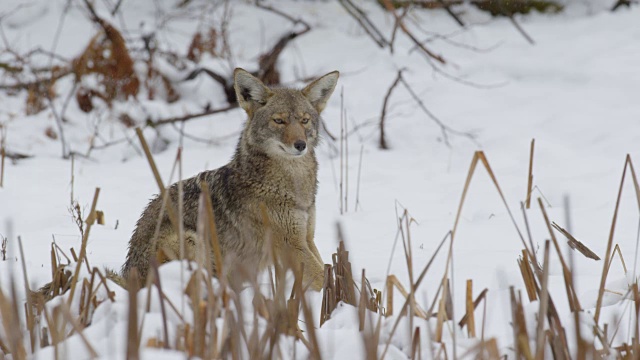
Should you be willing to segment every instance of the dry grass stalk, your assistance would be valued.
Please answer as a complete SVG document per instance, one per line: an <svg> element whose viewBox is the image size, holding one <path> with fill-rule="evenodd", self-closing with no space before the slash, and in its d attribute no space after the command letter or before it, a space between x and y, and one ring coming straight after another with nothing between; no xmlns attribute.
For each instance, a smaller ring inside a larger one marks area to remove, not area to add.
<svg viewBox="0 0 640 360"><path fill-rule="evenodd" d="M565 288L571 312L577 311L581 311L581 307L573 284L573 278L571 270L568 267L565 261L549 220L548 216L545 209L541 198L538 198L538 203L542 213L553 243L557 254L562 266Z"/></svg>
<svg viewBox="0 0 640 360"><path fill-rule="evenodd" d="M205 202L205 207L207 219L208 231L210 238L210 245L215 257L215 269L210 269L214 275L215 273L222 282L225 278L222 255L215 222L215 216L213 210L212 198L208 187L204 181L200 183L203 198Z"/></svg>
<svg viewBox="0 0 640 360"><path fill-rule="evenodd" d="M441 297L438 304L437 320L436 331L434 341L440 343L442 342L443 328L446 317L447 319L446 313L446 309L445 305L447 289L446 291L446 287L448 286L448 282L443 284L444 287L442 299Z"/></svg>
<svg viewBox="0 0 640 360"><path fill-rule="evenodd" d="M100 192L100 188L96 188L93 199L90 212L85 221L87 225L86 229L83 235L81 247L80 254L72 280L70 293L67 304L70 306L73 300L74 295L77 282L79 275L80 270L83 260L86 256L86 250L89 234L92 226L96 218L95 214L98 197Z"/></svg>
<svg viewBox="0 0 640 360"><path fill-rule="evenodd" d="M516 295L513 285L510 288L510 293L512 316L512 323L514 334L514 347L516 355L518 359L523 357L528 360L534 359L529 345L529 337L527 330L523 307L520 294Z"/></svg>
<svg viewBox="0 0 640 360"><path fill-rule="evenodd" d="M411 359L422 359L421 352L421 343L420 328L416 327L412 337Z"/></svg>
<svg viewBox="0 0 640 360"><path fill-rule="evenodd" d="M451 232L448 232L442 240L427 263L418 277L413 287L413 291L416 291L419 286L422 282L427 273L436 257L442 248L446 240L451 237ZM395 321L390 333L384 349L380 358L384 358L385 355L390 345L392 337L396 330L402 317L398 316ZM404 303L399 313L404 313L409 305L409 299L407 298ZM377 326L376 332L379 333L379 326Z"/></svg>
<svg viewBox="0 0 640 360"><path fill-rule="evenodd" d="M165 206L163 207L167 212L169 218L176 231L179 232L179 227L174 205L172 201L169 201L167 192L156 165L154 161L149 147L140 128L135 128L136 134L140 142L153 174L160 192L160 196L164 199Z"/></svg>
<svg viewBox="0 0 640 360"><path fill-rule="evenodd" d="M393 315L394 309L393 293L394 287L402 294L405 299L409 300L409 294L401 283L395 275L388 275L386 282L386 301L387 299L386 307L385 316L389 317L389 316ZM423 319L428 319L426 312L417 304L415 304L415 309L413 315Z"/></svg>
<svg viewBox="0 0 640 360"><path fill-rule="evenodd" d="M14 280L12 276L10 282L11 297L6 296L0 288L0 314L2 314L2 324L4 328L4 333L8 344L2 343L0 347L5 354L11 354L13 359L20 360L26 359L26 350L24 346L23 334L19 326L14 326L19 323L18 301L16 293Z"/></svg>
<svg viewBox="0 0 640 360"><path fill-rule="evenodd" d="M34 312L33 301L33 297L27 295L27 300L25 305L25 309L27 328L29 332L30 341L31 347L31 352L33 353L36 347L36 327L35 329L36 321ZM26 266L26 261L23 248L22 240L20 236L17 237L19 247L21 262L22 269L23 273L23 279L25 290L25 294L31 294Z"/></svg>
<svg viewBox="0 0 640 360"><path fill-rule="evenodd" d="M612 252L611 258L609 262L609 268L607 271L609 270L612 262L613 262L613 258L615 255L617 253L620 259L623 270L626 275L628 272L622 253L620 249L619 244L616 244Z"/></svg>
<svg viewBox="0 0 640 360"><path fill-rule="evenodd" d="M544 254L543 271L541 281L541 292L539 305L538 318L536 337L536 351L535 356L536 360L540 360L544 359L544 346L545 342L544 319L543 317L547 312L549 298L548 287L549 266L550 244L550 240L545 241Z"/></svg>
<svg viewBox="0 0 640 360"><path fill-rule="evenodd" d="M606 279L608 274L611 258L613 240L619 207L626 176L627 168L629 168L631 173L639 209L640 211L640 188L630 155L627 153L624 166L618 193L608 240L607 245L607 249L605 253L605 260L601 277L594 319L595 319L596 326L598 324L605 287Z"/></svg>
<svg viewBox="0 0 640 360"><path fill-rule="evenodd" d="M527 191L525 205L526 203L526 209L530 208L531 197L533 181L533 176L532 172L533 168L533 161L534 153L535 139L532 139L530 147L529 166L528 170L527 187Z"/></svg>
<svg viewBox="0 0 640 360"><path fill-rule="evenodd" d="M169 340L168 329L165 306L166 298L162 289L161 281L158 270L158 265L156 260L153 257L151 260L151 265L153 269L153 277L154 283L157 289L160 301L161 312L162 316L163 332L163 339L162 343L164 348L168 349Z"/></svg>
<svg viewBox="0 0 640 360"><path fill-rule="evenodd" d="M448 360L448 356L446 348L446 346L444 343L440 343L440 345L437 352L434 357L436 359L441 359Z"/></svg>
<svg viewBox="0 0 640 360"><path fill-rule="evenodd" d="M537 300L535 285L535 280L533 271L530 266L530 261L527 250L522 250L522 257L517 260L525 286L529 300L529 301L533 301Z"/></svg>
<svg viewBox="0 0 640 360"><path fill-rule="evenodd" d="M472 295L473 297L472 285L473 287L473 282L470 278L466 283L466 306L467 328L467 333L469 337L473 338L476 336L475 325L474 309Z"/></svg>
<svg viewBox="0 0 640 360"><path fill-rule="evenodd" d="M479 162L482 164L493 182L515 228L524 247L532 254L532 249L528 249L523 236L516 222L500 187L496 177L490 166L486 157L483 151L475 151L467 176L458 208L451 235L452 239L450 247L452 246L455 236L461 215L461 214L468 190L476 167Z"/></svg>
<svg viewBox="0 0 640 360"><path fill-rule="evenodd" d="M366 289L364 285L366 277L365 276L365 269L362 269L362 288L360 294L360 298L358 306L359 328L359 332L364 330L366 310L367 304L367 298Z"/></svg>
<svg viewBox="0 0 640 360"><path fill-rule="evenodd" d="M634 336L632 340L632 345L633 353L633 357L637 359L640 355L640 296L637 281L632 286L632 290L635 314L634 315L635 322L633 332Z"/></svg>
<svg viewBox="0 0 640 360"><path fill-rule="evenodd" d="M132 268L129 274L128 280L129 302L128 321L127 344L127 360L135 360L139 359L139 354L140 340L138 332L138 318L137 295L137 291L139 286L138 273L137 268Z"/></svg>
<svg viewBox="0 0 640 360"><path fill-rule="evenodd" d="M475 310L482 300L485 300L484 304L486 305L486 299L485 299L488 292L488 288L485 288L476 298L473 302L473 310L471 311L475 311ZM468 315L466 312L462 319L458 322L458 326L462 329L467 323L468 319ZM484 316L483 318L483 324L484 322Z"/></svg>
<svg viewBox="0 0 640 360"><path fill-rule="evenodd" d="M600 257L591 250L581 242L576 239L566 230L558 225L558 224L552 221L552 226L563 235L567 238L569 246L573 249L578 251L586 257L596 260L601 260Z"/></svg>
<svg viewBox="0 0 640 360"><path fill-rule="evenodd" d="M349 252L345 250L344 241L340 240L337 250L332 256L333 265L325 264L324 274L323 297L322 306L320 314L320 325L324 324L325 321L329 319L332 312L340 301L357 306L351 264L349 261ZM361 291L366 293L365 284L363 282ZM342 234L338 226L338 235L341 240ZM371 307L367 304L367 308Z"/></svg>
<svg viewBox="0 0 640 360"><path fill-rule="evenodd" d="M97 353L82 331L83 329L82 325L78 323L71 313L71 312L67 304L61 303L63 304L59 305L63 315L68 323L71 324L74 330L80 337L82 341L90 355L90 358L93 359L98 357Z"/></svg>
<svg viewBox="0 0 640 360"><path fill-rule="evenodd" d="M320 326L322 326L326 320L330 319L330 315L336 307L335 294L335 282L333 279L332 265L326 264L325 263L324 274L323 297L320 314Z"/></svg>
<svg viewBox="0 0 640 360"><path fill-rule="evenodd" d="M340 227L338 227L338 236L340 240L337 252L332 255L333 268L335 276L335 294L337 301L343 301L348 304L355 305L356 303L356 298L351 264L349 260L349 252L345 250L344 242L342 239L342 231Z"/></svg>

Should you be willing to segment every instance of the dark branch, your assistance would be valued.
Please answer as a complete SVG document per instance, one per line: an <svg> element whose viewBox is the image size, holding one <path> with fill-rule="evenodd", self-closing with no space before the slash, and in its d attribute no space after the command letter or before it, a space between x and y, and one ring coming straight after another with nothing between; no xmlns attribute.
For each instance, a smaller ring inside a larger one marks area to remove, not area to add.
<svg viewBox="0 0 640 360"><path fill-rule="evenodd" d="M166 118L153 121L148 119L147 124L152 127L156 127L162 125L179 122L182 122L214 114L228 111L234 109L238 106L237 103L235 103L225 107L216 109L209 109L204 111L200 113L183 115L184 116Z"/></svg>
<svg viewBox="0 0 640 360"><path fill-rule="evenodd" d="M399 83L401 79L403 69L399 70L395 79L391 86L390 86L384 99L383 105L381 113L379 125L380 131L380 136L379 145L381 149L389 149L386 139L385 134L385 129L384 127L388 104L392 93Z"/></svg>

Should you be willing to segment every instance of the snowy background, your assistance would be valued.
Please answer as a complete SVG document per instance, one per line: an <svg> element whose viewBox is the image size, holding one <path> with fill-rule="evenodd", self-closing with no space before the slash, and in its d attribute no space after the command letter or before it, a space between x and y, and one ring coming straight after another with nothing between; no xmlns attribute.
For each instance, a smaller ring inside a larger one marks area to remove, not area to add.
<svg viewBox="0 0 640 360"><path fill-rule="evenodd" d="M323 115L330 133L340 135L341 95L348 129L348 211L341 215L339 143L326 138L317 152L320 163L316 243L326 263L337 247L336 222L341 223L355 274L364 268L373 287L383 289L387 274L394 274L408 288L409 278L401 243L395 244L398 216L406 208L415 221L411 233L414 272L420 272L445 234L452 229L473 153L483 149L519 227L525 230L520 204L526 197L530 142L535 138L532 207L527 213L538 258L549 235L536 200L541 196L551 220L565 228L603 259L626 154L640 162L640 6L609 12L608 1L570 2L562 13L515 16L535 44L528 43L507 18L494 18L468 5L460 9L467 28L461 28L442 10L411 10L411 29L448 63L441 65L428 58L399 30L393 54L378 47L336 1L271 1L282 11L304 19L313 29L287 45L277 64L283 85L303 86L303 81L339 69L339 84ZM34 289L51 280L50 245L53 239L61 249L80 248L81 237L69 211L72 196L87 213L96 187L101 187L98 209L104 211L106 223L92 227L86 254L92 266L119 268L124 262L127 244L137 218L158 188L132 128L125 127L117 118L125 112L142 127L146 120L178 116L227 105L221 86L206 76L181 82L194 66L180 70L160 59L156 65L172 81L181 99L169 105L162 95L151 101L143 89L135 100L114 102L112 109L98 99L91 114L81 111L74 97L64 104L74 84L72 75L56 82L54 105L58 112L65 107L64 137L74 155L74 183L71 187L72 161L62 158L60 134L51 108L29 116L25 115L26 91L0 92L0 118L6 151L31 155L27 160L6 160L0 198L0 236L7 238L7 261L0 261L0 288L7 292L11 274L22 278L17 236L22 239L30 285ZM478 165L468 193L453 246L453 300L458 356L475 344L456 324L464 313L465 280L473 279L474 295L488 287L484 336L497 338L501 354L513 355L509 287L525 290L516 262L523 245L485 169ZM281 35L296 27L276 14L239 0L198 15L171 18L174 1L124 1L118 16L110 17L106 2L97 1L96 11L122 31L132 49L143 49L141 35L154 33L159 49L185 54L194 33L227 18L231 59L205 55L198 65L230 77L234 66L257 70L257 57L270 48ZM0 3L1 63L38 47L70 60L79 55L98 30L81 1L8 1ZM183 176L224 165L231 157L246 114L237 109L184 122L182 137L180 124L144 128L163 179L168 181L178 147L183 141ZM617 256L608 275L601 323L623 319L612 345L630 342L631 300L623 298L637 274L638 204L629 174L625 181L613 243L619 244L628 270L626 274ZM85 334L102 358L125 358L128 295L117 289L116 303L101 305ZM344 305L317 332L323 357L364 357L356 310ZM572 256L584 336L590 336L603 261L594 261L568 249L564 236L556 233L567 259ZM399 70L430 112L452 130L472 134L474 140L449 132L447 145L439 126L425 114L402 84L391 94L386 122L388 150L378 149L378 123L385 95ZM563 321L572 325L560 263L552 249L549 288ZM429 308L445 269L446 252L439 254L416 296L422 307ZM390 36L395 21L374 1L358 3L386 36ZM411 341L409 325L402 322L386 355L400 359L410 355ZM86 357L76 334L66 342L69 359ZM142 341L159 333L158 313L145 322ZM144 349L144 358L184 358L183 353ZM529 326L534 329L538 303L524 300ZM58 62L43 54L31 58L34 69ZM161 269L169 284L181 267L171 264ZM304 347L298 345L296 354L284 344L285 356L307 358ZM308 294L316 320L321 294ZM383 322L382 344L393 326L393 318ZM36 358L53 358L52 347L36 351ZM0 69L0 83L11 84L14 79ZM135 63L136 73L144 80L145 63ZM447 329L444 340L451 352L453 335ZM476 324L482 323L482 311L476 311ZM423 356L430 357L432 352L423 344ZM24 289L19 286L19 298L24 299Z"/></svg>

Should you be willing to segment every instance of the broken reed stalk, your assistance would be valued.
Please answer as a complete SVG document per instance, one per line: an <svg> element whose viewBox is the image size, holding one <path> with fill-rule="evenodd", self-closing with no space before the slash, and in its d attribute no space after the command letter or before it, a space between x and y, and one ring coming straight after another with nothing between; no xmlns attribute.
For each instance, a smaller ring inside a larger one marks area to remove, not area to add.
<svg viewBox="0 0 640 360"><path fill-rule="evenodd" d="M632 340L633 356L637 359L640 355L640 297L637 280L632 286L631 291L633 295L633 299L635 314L634 313L635 322L633 332L634 336Z"/></svg>
<svg viewBox="0 0 640 360"><path fill-rule="evenodd" d="M129 308L128 314L127 347L127 353L126 360L135 360L139 359L139 352L140 340L138 332L138 317L137 294L139 284L138 275L138 270L134 267L130 272L128 278Z"/></svg>
<svg viewBox="0 0 640 360"><path fill-rule="evenodd" d="M473 281L469 278L466 283L466 305L467 327L467 333L470 338L474 338L476 336L475 327L475 322L473 301L472 297L473 291L472 292Z"/></svg>
<svg viewBox="0 0 640 360"><path fill-rule="evenodd" d="M96 218L95 214L98 197L100 192L100 188L96 188L93 199L90 212L85 221L87 226L84 232L82 240L80 253L74 273L71 282L71 288L70 293L67 304L70 307L72 303L79 275L80 270L83 260L86 256L86 249L89 235L91 228L94 223Z"/></svg>
<svg viewBox="0 0 640 360"><path fill-rule="evenodd" d="M82 341L90 355L90 358L97 358L98 355L94 348L84 334L83 328L77 321L71 313L69 305L63 303L58 306L61 310L63 315L68 323L71 324L74 330L80 337Z"/></svg>
<svg viewBox="0 0 640 360"><path fill-rule="evenodd" d="M423 280L436 257L444 245L447 239L451 237L452 232L448 232L442 240L427 263L418 277L412 289L416 291ZM394 323L388 339L385 345L384 349L380 358L384 358L387 352L391 342L391 340L400 322L401 316L398 316ZM407 298L404 303L399 313L404 313L409 305L409 298Z"/></svg>
<svg viewBox="0 0 640 360"><path fill-rule="evenodd" d="M513 285L510 288L510 293L512 316L512 324L514 335L514 345L516 356L519 359L523 357L526 359L533 359L529 344L529 336L527 331L526 320L524 314L524 310L519 292L517 297Z"/></svg>
<svg viewBox="0 0 640 360"><path fill-rule="evenodd" d="M537 296L535 286L536 286L533 271L530 266L530 261L527 250L522 250L522 258L518 259L518 263L525 286L529 300L529 301L533 301L537 300Z"/></svg>
<svg viewBox="0 0 640 360"><path fill-rule="evenodd" d="M11 297L6 296L0 288L0 314L2 314L2 322L4 329L5 338L8 342L8 344L3 343L0 339L0 349L6 354L12 354L12 358L18 360L26 359L26 351L24 347L23 334L19 326L15 325L20 323L18 308L18 300L16 294L15 283L13 277L10 277L10 283Z"/></svg>
<svg viewBox="0 0 640 360"><path fill-rule="evenodd" d="M526 200L525 205L526 203L526 209L530 209L531 196L533 181L533 176L532 172L533 168L533 161L534 153L535 139L531 139L530 152L529 161L528 176L527 187Z"/></svg>
<svg viewBox="0 0 640 360"><path fill-rule="evenodd" d="M360 333L364 330L366 310L367 297L366 290L365 285L364 287L366 277L365 276L365 269L362 269L361 287L360 298L358 306L359 329Z"/></svg>
<svg viewBox="0 0 640 360"><path fill-rule="evenodd" d="M604 258L605 259L602 272L596 305L595 314L594 318L596 325L598 325L607 276L611 259L613 240L622 193L626 176L627 168L629 168L631 173L639 209L640 211L640 188L630 155L628 153L626 157L615 206L613 218L607 243L607 247Z"/></svg>
<svg viewBox="0 0 640 360"><path fill-rule="evenodd" d="M395 275L388 275L386 282L386 293L387 305L385 315L387 317L393 315L394 302L393 297L393 292L394 286L402 294L405 299L409 299L409 293L404 287ZM414 311L411 316L416 316L423 319L428 319L427 313L417 304L416 305Z"/></svg>
<svg viewBox="0 0 640 360"><path fill-rule="evenodd" d="M545 330L544 332L544 316L547 312L548 302L548 288L549 266L550 244L550 240L545 240L543 269L541 283L541 292L539 305L538 318L536 337L536 347L535 360L543 360L544 358Z"/></svg>
<svg viewBox="0 0 640 360"><path fill-rule="evenodd" d="M410 289L411 291L408 295L408 299L410 300L409 307L409 314L412 314L408 317L409 319L409 332L414 328L413 323L413 315L415 312L416 307L414 283L413 268L413 261L411 243L410 225L413 220L405 208L403 216L405 224L406 236L405 238L405 232L402 227L402 217L400 220L400 228L402 237L402 241L409 278Z"/></svg>
<svg viewBox="0 0 640 360"><path fill-rule="evenodd" d="M548 230L550 234L551 239L553 243L557 254L562 266L565 288L571 312L577 311L581 311L581 306L574 287L572 274L565 261L563 255L556 238L544 206L540 197L538 197L538 203Z"/></svg>
<svg viewBox="0 0 640 360"><path fill-rule="evenodd" d="M154 283L157 289L159 298L162 318L163 332L163 344L165 349L169 349L169 339L167 322L165 306L165 298L164 293L162 289L161 282L158 269L158 265L157 261L155 257L151 257L151 266L153 270L154 275L153 276Z"/></svg>
<svg viewBox="0 0 640 360"><path fill-rule="evenodd" d="M488 288L485 288L476 298L473 302L472 306L472 310L475 311L475 310L482 300L485 300L484 303L486 308L486 294L488 293ZM467 324L468 314L465 313L465 314L462 318L458 323L458 325L461 329ZM483 319L483 325L484 323L484 317Z"/></svg>
<svg viewBox="0 0 640 360"><path fill-rule="evenodd" d="M561 227L556 223L552 221L552 227L554 228L563 235L567 238L569 246L573 249L578 251L586 257L597 261L601 260L596 254L581 242L571 235L568 231Z"/></svg>
<svg viewBox="0 0 640 360"><path fill-rule="evenodd" d="M421 339L420 332L420 328L416 327L412 337L411 359L421 359L421 347L420 342L421 344L420 337Z"/></svg>
<svg viewBox="0 0 640 360"><path fill-rule="evenodd" d="M31 354L35 351L36 346L35 341L36 336L35 329L36 322L32 300L32 296L27 296L25 307L26 312L26 316L27 328L29 332L31 349ZM26 265L26 260L24 254L23 246L21 237L19 236L17 237L18 241L20 254L23 274L23 278L25 290L25 294L30 294L31 292L29 285L27 270Z"/></svg>

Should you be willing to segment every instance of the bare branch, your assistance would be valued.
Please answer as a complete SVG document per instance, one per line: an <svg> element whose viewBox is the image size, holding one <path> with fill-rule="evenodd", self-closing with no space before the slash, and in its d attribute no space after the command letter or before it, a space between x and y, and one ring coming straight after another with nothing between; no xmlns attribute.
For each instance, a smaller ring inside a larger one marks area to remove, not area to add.
<svg viewBox="0 0 640 360"><path fill-rule="evenodd" d="M384 99L383 105L381 113L379 125L380 133L379 147L382 149L389 149L388 145L386 140L384 127L387 110L388 103L390 98L393 91L397 86L401 80L403 68L397 71L397 75L394 81L391 86L390 86Z"/></svg>
<svg viewBox="0 0 640 360"><path fill-rule="evenodd" d="M422 111L430 118L440 127L443 137L443 139L446 145L450 146L449 140L448 133L465 137L477 144L477 142L474 135L467 132L463 132L453 129L445 124L429 110L427 108L423 102L406 81L400 74L400 80L412 97L416 102Z"/></svg>
<svg viewBox="0 0 640 360"><path fill-rule="evenodd" d="M339 2L343 7L358 23L362 28L380 48L384 48L386 46L390 44L385 38L375 25L369 19L364 11L363 11L358 7L350 0L339 0Z"/></svg>
<svg viewBox="0 0 640 360"><path fill-rule="evenodd" d="M427 56L436 60L442 64L447 64L443 57L439 55L434 53L419 42L419 41L408 29L400 17L396 12L394 7L390 0L383 0L384 4L386 8L395 18L397 22L400 29L421 49Z"/></svg>
<svg viewBox="0 0 640 360"><path fill-rule="evenodd" d="M194 114L189 114L181 116L162 119L154 121L150 120L146 123L150 126L155 127L162 125L179 122L182 122L214 114L228 111L234 109L238 106L237 103L234 103L222 108L214 109L208 109L202 112Z"/></svg>

